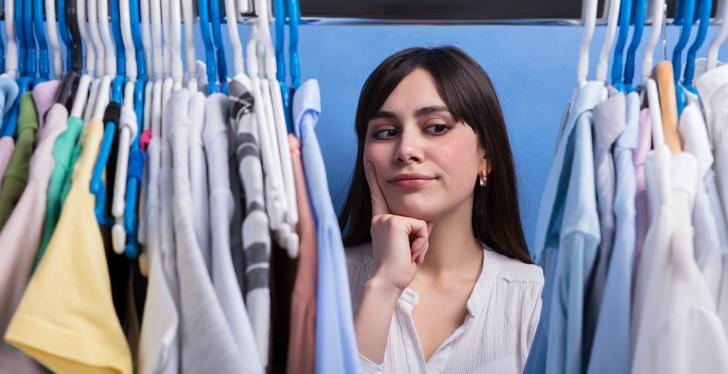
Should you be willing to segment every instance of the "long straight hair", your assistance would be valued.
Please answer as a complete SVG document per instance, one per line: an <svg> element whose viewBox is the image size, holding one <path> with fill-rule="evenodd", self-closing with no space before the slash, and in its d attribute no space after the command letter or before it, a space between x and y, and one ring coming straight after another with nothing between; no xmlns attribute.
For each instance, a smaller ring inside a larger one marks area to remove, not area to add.
<svg viewBox="0 0 728 374"><path fill-rule="evenodd" d="M368 123L400 82L416 68L425 69L432 75L439 94L456 121L469 125L476 133L480 143L485 150L491 169L486 188L480 187L475 182L472 216L472 228L476 238L500 254L528 263L532 263L526 244L520 219L515 169L504 119L495 90L487 74L478 63L461 50L451 45L434 48L411 48L398 52L384 60L370 75L362 88L356 113L355 128L358 144L356 161L346 201L339 217L339 222L342 232L346 229L343 240L345 246L352 246L371 241L370 229L372 214L370 191L363 166L363 154Z"/></svg>

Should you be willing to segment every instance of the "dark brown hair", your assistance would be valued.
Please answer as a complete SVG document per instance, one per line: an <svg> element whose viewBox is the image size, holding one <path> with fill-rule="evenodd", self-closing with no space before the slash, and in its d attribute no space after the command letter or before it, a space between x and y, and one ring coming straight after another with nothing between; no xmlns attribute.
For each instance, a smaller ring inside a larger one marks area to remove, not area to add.
<svg viewBox="0 0 728 374"><path fill-rule="evenodd" d="M352 246L371 241L370 230L372 215L370 192L363 166L363 154L368 123L372 116L379 111L383 104L399 83L416 68L423 68L432 75L440 95L455 120L466 124L473 128L486 152L491 170L486 188L474 185L474 198L472 216L472 227L476 238L500 254L528 263L532 262L527 249L519 214L517 186L514 165L504 119L495 90L487 74L478 63L461 50L451 45L434 48L411 48L398 52L384 60L370 75L362 88L356 113L355 128L358 144L356 161L347 198L338 221L343 232L347 228L343 240L345 246Z"/></svg>

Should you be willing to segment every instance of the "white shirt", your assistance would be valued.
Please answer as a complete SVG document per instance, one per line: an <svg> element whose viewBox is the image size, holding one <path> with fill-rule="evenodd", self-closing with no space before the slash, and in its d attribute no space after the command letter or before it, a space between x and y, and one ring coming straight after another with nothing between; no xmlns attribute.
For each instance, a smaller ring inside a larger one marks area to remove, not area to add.
<svg viewBox="0 0 728 374"><path fill-rule="evenodd" d="M642 322L634 325L638 330L635 341L633 356L632 373L728 373L728 343L720 320L715 311L715 304L703 280L693 256L693 228L691 219L698 176L697 160L693 155L683 152L672 156L670 160L671 182L672 191L667 196L667 204L662 206L670 208L673 222L667 236L669 243L666 248L649 248L646 243L642 264L652 267L642 298ZM648 188L652 191L649 181L655 181L648 179Z"/></svg>
<svg viewBox="0 0 728 374"><path fill-rule="evenodd" d="M189 170L190 187L192 196L192 201L193 221L196 237L206 265L211 274L210 233L209 218L210 216L208 196L208 180L207 161L204 148L203 135L205 124L204 118L205 114L205 95L199 91L191 95L189 103L189 119L190 123L189 134L189 161L190 165Z"/></svg>
<svg viewBox="0 0 728 374"><path fill-rule="evenodd" d="M711 204L711 200L717 201L717 195L712 198L708 195L717 193L712 167L713 158L705 124L699 106L696 102L691 101L684 110L680 118L679 129L684 145L684 150L696 157L698 164L698 177L693 214L693 225L695 229L694 241L695 258L709 289L714 301L718 302L723 266L722 262L723 250L719 234L725 236L726 232L718 231L718 227L725 227L725 222L719 205L715 206Z"/></svg>
<svg viewBox="0 0 728 374"><path fill-rule="evenodd" d="M541 313L541 294L544 280L541 268L535 265L530 265L501 255L486 248L481 273L467 302L467 315L463 324L452 333L426 362L418 339L412 314L420 296L413 290L407 287L396 303L390 327L383 365L377 365L363 356L359 356L362 373L515 373L522 373ZM347 262L354 313L358 309L361 299L363 286L370 277L374 266L370 242L346 250Z"/></svg>

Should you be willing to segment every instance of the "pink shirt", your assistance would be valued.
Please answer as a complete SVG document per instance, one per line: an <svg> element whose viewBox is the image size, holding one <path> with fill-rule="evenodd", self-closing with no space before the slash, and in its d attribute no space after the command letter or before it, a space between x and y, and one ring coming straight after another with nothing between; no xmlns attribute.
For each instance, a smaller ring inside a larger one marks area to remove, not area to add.
<svg viewBox="0 0 728 374"><path fill-rule="evenodd" d="M37 146L30 161L28 182L14 210L0 233L0 243L4 243L0 252L0 311L0 336L4 336L8 326L24 292L30 273L31 266L40 242L46 207L46 191L54 163L52 152L53 146L58 135L65 130L68 113L62 104L55 104L48 113L48 126L40 129L37 135ZM4 344L0 344L0 373L42 373L30 358Z"/></svg>
<svg viewBox="0 0 728 374"><path fill-rule="evenodd" d="M0 137L0 179L2 178L6 170L13 153L15 146L13 138L9 136L5 137Z"/></svg>
<svg viewBox="0 0 728 374"><path fill-rule="evenodd" d="M292 134L288 135L295 183L297 204L299 219L297 230L300 239L298 265L292 297L289 344L288 348L287 369L287 374L314 374L315 360L316 300L317 265L317 249L316 230L308 197L308 192L301 159L300 144L297 138Z"/></svg>

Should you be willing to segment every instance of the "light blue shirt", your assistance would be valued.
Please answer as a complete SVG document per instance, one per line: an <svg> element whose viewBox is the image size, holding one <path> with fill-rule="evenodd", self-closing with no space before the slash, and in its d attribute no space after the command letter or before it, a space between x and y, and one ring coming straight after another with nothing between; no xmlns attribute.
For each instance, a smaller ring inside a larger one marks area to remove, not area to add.
<svg viewBox="0 0 728 374"><path fill-rule="evenodd" d="M319 86L317 80L308 80L302 84L295 94L292 110L296 133L301 143L303 165L314 217L317 228L318 277L317 284L316 335L316 373L321 374L335 373L348 374L355 374L359 372L358 361L358 352L354 330L348 277L343 244L340 231L328 188L324 163L320 148L314 129L321 112Z"/></svg>
<svg viewBox="0 0 728 374"><path fill-rule="evenodd" d="M595 259L600 236L595 194L593 157L592 150L592 110L601 100L604 90L603 82L592 81L588 83L577 92L561 129L556 151L540 206L533 255L545 270L545 286L542 294L543 306L540 322L525 369L525 373L569 373L580 374L582 370L582 334L584 307L584 290Z"/></svg>
<svg viewBox="0 0 728 374"><path fill-rule="evenodd" d="M604 291L589 362L588 374L628 373L630 366L630 353L631 279L636 239L636 209L635 205L636 185L636 176L633 161L633 152L638 145L640 98L635 91L626 96L626 127L616 143L613 155L616 168L616 185L614 206L615 224L615 235L608 267Z"/></svg>

